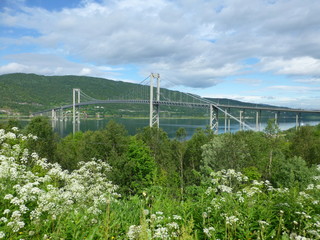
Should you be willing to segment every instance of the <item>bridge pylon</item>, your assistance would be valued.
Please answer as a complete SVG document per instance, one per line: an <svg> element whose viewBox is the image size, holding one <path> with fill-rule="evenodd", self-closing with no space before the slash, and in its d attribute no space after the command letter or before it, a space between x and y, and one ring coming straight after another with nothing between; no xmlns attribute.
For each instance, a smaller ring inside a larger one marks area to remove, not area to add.
<svg viewBox="0 0 320 240"><path fill-rule="evenodd" d="M219 114L219 109L214 106L213 104L209 104L210 112L209 110L210 114L210 128L213 132L214 134L218 134L218 130L219 124L218 119L219 121L219 117L218 112Z"/></svg>
<svg viewBox="0 0 320 240"><path fill-rule="evenodd" d="M79 103L80 103L80 94L81 92L79 88L73 88L73 135L74 133L75 135L76 129L76 127L79 132L80 124L80 112L79 110L76 114L76 110L75 108L76 102Z"/></svg>
<svg viewBox="0 0 320 240"><path fill-rule="evenodd" d="M301 112L298 113L297 111L296 116L296 130L298 130L301 126Z"/></svg>
<svg viewBox="0 0 320 240"><path fill-rule="evenodd" d="M51 116L52 120L56 121L57 119L57 113L55 109L52 109L51 112Z"/></svg>
<svg viewBox="0 0 320 240"><path fill-rule="evenodd" d="M149 126L151 127L155 127L153 126L159 127L160 119L159 112L160 114L160 108L159 104L160 98L160 74L156 73L151 73L150 78L150 117ZM157 85L156 98L156 102L154 102L154 79L157 79Z"/></svg>

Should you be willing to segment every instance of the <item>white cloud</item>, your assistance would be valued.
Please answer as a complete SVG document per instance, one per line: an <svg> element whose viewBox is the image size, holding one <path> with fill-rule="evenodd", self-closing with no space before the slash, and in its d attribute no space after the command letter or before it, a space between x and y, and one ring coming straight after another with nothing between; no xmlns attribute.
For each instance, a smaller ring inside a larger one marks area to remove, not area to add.
<svg viewBox="0 0 320 240"><path fill-rule="evenodd" d="M93 71L89 68L82 68L79 74L80 75L90 75L92 72Z"/></svg>
<svg viewBox="0 0 320 240"><path fill-rule="evenodd" d="M29 72L28 69L29 69L28 66L14 62L12 62L6 65L0 66L0 74L14 73L19 72Z"/></svg>
<svg viewBox="0 0 320 240"><path fill-rule="evenodd" d="M273 70L271 71L275 71L280 74L301 75L320 75L320 59L316 59L312 57L306 56L302 56L304 57L298 57L290 59L277 58L275 59L262 59L262 65L264 65L264 70L268 71Z"/></svg>
<svg viewBox="0 0 320 240"><path fill-rule="evenodd" d="M319 107L317 103L320 101L320 96L310 98L309 96L304 95L294 96L296 97L283 96L251 95L247 95L227 94L215 94L211 96L207 96L205 97L220 98L225 98L237 100L245 102L260 104L267 104L275 106L283 107L287 107L301 109L319 109Z"/></svg>
<svg viewBox="0 0 320 240"><path fill-rule="evenodd" d="M99 3L92 1L84 1L76 8L65 8L59 11L51 11L40 8L32 8L23 6L19 12L14 12L8 8L0 13L0 21L2 26L32 29L38 34L25 36L13 40L9 37L1 39L9 46L17 43L41 46L40 50L47 49L58 51L66 56L75 56L84 62L90 62L91 66L69 67L72 73L96 74L100 70L91 65L119 67L126 64L133 64L139 67L142 72L159 72L166 75L176 84L194 87L205 87L212 86L222 81L227 76L245 74L242 69L248 67L242 63L244 59L253 58L262 59L261 63L252 66L252 71L274 71L279 74L319 75L320 43L320 32L318 27L320 20L320 5L318 1L310 0L303 1L299 0L275 1L270 5L270 1L256 0L249 1L237 0L208 1L204 0L180 0L176 1L164 0L145 1L141 0L104 0ZM62 69L46 65L48 72L65 72L69 68L62 65ZM12 59L12 63L19 63L16 59ZM37 70L42 64L38 62Z"/></svg>
<svg viewBox="0 0 320 240"><path fill-rule="evenodd" d="M297 92L295 93L308 92L319 91L320 89L320 87L314 88L315 87L300 86L296 86L280 85L275 85L277 86L272 86L268 87L268 89L279 90L289 92Z"/></svg>
<svg viewBox="0 0 320 240"><path fill-rule="evenodd" d="M320 78L309 78L305 79L297 79L293 81L295 82L301 83L312 84L320 84Z"/></svg>
<svg viewBox="0 0 320 240"><path fill-rule="evenodd" d="M19 72L29 73L33 73L45 75L88 75L92 76L109 78L113 78L119 74L120 68L114 68L103 66L96 66L88 64L71 62L61 57L51 54L29 54L18 54L10 55L6 56L6 60L11 62L7 64L0 67L0 74L14 73Z"/></svg>

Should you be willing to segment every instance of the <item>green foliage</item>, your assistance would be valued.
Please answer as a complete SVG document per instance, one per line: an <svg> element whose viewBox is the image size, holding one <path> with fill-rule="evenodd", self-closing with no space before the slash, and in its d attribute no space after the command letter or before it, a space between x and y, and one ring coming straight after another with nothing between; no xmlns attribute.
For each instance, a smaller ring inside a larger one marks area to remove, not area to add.
<svg viewBox="0 0 320 240"><path fill-rule="evenodd" d="M28 115L32 113L72 103L72 88L78 88L84 90L86 94L97 99L113 99L123 95L124 92L132 92L138 85L136 84L99 78L82 76L45 76L33 74L16 73L0 75L0 108L6 111L8 115L19 114ZM82 107L82 110L89 114L94 116L99 112L100 115L117 115L142 116L146 116L149 110L148 106L139 104L130 104L130 107L126 104L108 104L108 108L98 110L91 107ZM182 107L162 106L161 109L169 114L169 116L204 116L203 109L190 109ZM220 102L221 104L243 106L265 107L265 105L259 105L227 99L209 98L214 102ZM164 89L160 89L164 94L169 95L172 101L179 101L181 96L181 92ZM255 111L247 111L245 115L254 116ZM236 111L231 109L231 115L237 114ZM290 112L287 116L291 116ZM143 87L148 89L148 86Z"/></svg>
<svg viewBox="0 0 320 240"><path fill-rule="evenodd" d="M42 110L46 110L55 107L68 104L72 101L72 89L75 88L86 89L86 93L98 99L105 99L108 97L120 96L124 89L128 89L129 92L135 85L135 84L98 78L79 76L44 76L32 74L26 74L18 73L16 74L10 74L0 75L0 108L9 109L16 112L20 112L26 114ZM113 106L112 109L116 109L120 106Z"/></svg>
<svg viewBox="0 0 320 240"><path fill-rule="evenodd" d="M262 176L262 175L259 171L257 167L253 166L249 167L244 167L242 171L244 175L248 177L249 181L256 180L260 180Z"/></svg>
<svg viewBox="0 0 320 240"><path fill-rule="evenodd" d="M246 152L245 167L255 166L259 171L260 173L264 173L266 172L270 149L271 148L275 149L277 147L271 147L270 143L270 139L263 133L262 132L244 131L239 131L232 135L235 139L235 141L239 141L238 140L244 144L245 148L244 152Z"/></svg>
<svg viewBox="0 0 320 240"><path fill-rule="evenodd" d="M186 129L184 128L179 128L176 132L176 139L180 141L184 141L187 135Z"/></svg>
<svg viewBox="0 0 320 240"><path fill-rule="evenodd" d="M57 138L54 133L48 118L39 116L40 117L35 117L31 119L30 123L26 126L25 132L28 134L30 133L38 137L37 138L36 140L30 139L27 144L29 150L37 152L41 157L44 157L52 161L53 161L56 147L55 140Z"/></svg>
<svg viewBox="0 0 320 240"><path fill-rule="evenodd" d="M75 135L71 134L62 139L58 142L55 156L55 160L61 165L63 169L74 170L77 168L79 162L84 161L83 156L81 153L80 149L82 148L83 142L84 133L79 131L74 134Z"/></svg>
<svg viewBox="0 0 320 240"><path fill-rule="evenodd" d="M290 153L289 151L290 156L298 156L303 158L307 163L310 166L314 164L320 164L320 143L319 132L316 127L306 126L302 126L297 130L293 136L292 134L290 139L289 137L290 143Z"/></svg>
<svg viewBox="0 0 320 240"><path fill-rule="evenodd" d="M58 163L50 163L25 148L28 141L35 137L31 135L23 136L14 128L12 134L0 129L0 233L0 238L11 239L177 239L320 239L320 209L319 205L320 193L320 167L309 167L301 157L289 155L290 150L287 146L298 132L289 136L284 140L282 134L276 136L251 132L244 132L214 136L202 130L198 130L190 140L170 139L159 129L144 129L135 137L129 137L121 125L111 122L102 131L78 133L66 137L59 142L55 156L64 167L71 171L63 171ZM207 172L206 182L200 183L200 163L207 164L207 169L218 167L222 170ZM185 172L194 170L198 177L195 181ZM231 169L223 170L223 165L239 168L240 172ZM124 194L121 200L116 201L115 197L119 191ZM32 124L36 130L41 126L42 120L37 124ZM184 189L182 199L178 192L179 187ZM91 157L100 157L103 159L90 161ZM317 128L311 135L319 134ZM265 174L264 169L270 170L270 174ZM272 161L270 165L270 152L272 152ZM305 138L307 142L314 138ZM120 185L118 189L113 183ZM106 162L110 162L111 168Z"/></svg>
<svg viewBox="0 0 320 240"><path fill-rule="evenodd" d="M217 171L225 168L229 169L233 169L240 170L246 166L246 159L250 156L246 150L247 146L243 140L239 138L235 138L233 134L223 134L215 137L210 142L206 144L202 147L203 151L202 156L203 157L202 166L203 173L206 174L206 172Z"/></svg>
<svg viewBox="0 0 320 240"><path fill-rule="evenodd" d="M184 174L185 172L184 165L184 157L187 149L187 145L185 141L182 141L183 137L184 139L186 135L185 129L181 128L177 131L177 138L172 141L172 145L171 145L173 157L173 161L178 163L178 165L177 167L179 171L180 183L180 191L181 197L183 197L185 184Z"/></svg>
<svg viewBox="0 0 320 240"><path fill-rule="evenodd" d="M213 135L209 134L199 127L188 142L187 140L186 147L186 152L185 152L183 161L184 163L184 175L185 181L187 185L191 185L193 184L198 185L200 182L200 167L202 159L202 153L203 151L202 146L210 141L213 137Z"/></svg>
<svg viewBox="0 0 320 240"><path fill-rule="evenodd" d="M265 133L270 137L277 137L281 130L280 129L278 125L275 120L276 119L269 119L267 123L267 125L264 130Z"/></svg>
<svg viewBox="0 0 320 240"><path fill-rule="evenodd" d="M280 187L284 187L291 188L296 186L300 189L305 188L308 184L312 182L312 179L315 174L315 169L308 167L306 162L300 157L295 157L290 158L286 159L284 157L280 157L276 158L272 167L272 176L271 180L276 186Z"/></svg>
<svg viewBox="0 0 320 240"><path fill-rule="evenodd" d="M2 129L4 129L8 131L9 131L14 127L16 127L20 129L22 128L21 125L17 119L10 119L3 125Z"/></svg>
<svg viewBox="0 0 320 240"><path fill-rule="evenodd" d="M107 123L106 128L104 133L107 141L107 153L114 152L119 155L123 154L125 151L127 147L128 141L127 135L128 135L127 131L124 126L124 125L116 123L114 120L111 120Z"/></svg>
<svg viewBox="0 0 320 240"><path fill-rule="evenodd" d="M105 128L101 130L95 131L88 131L84 133L78 133L78 132L74 135L71 134L60 141L57 146L57 151L56 158L59 163L65 168L71 170L76 168L78 162L84 161L88 161L93 158L100 159L106 161L113 166L117 162L119 158L126 153L128 145L129 139L127 135L127 131L125 130L124 126L113 121L109 121Z"/></svg>
<svg viewBox="0 0 320 240"><path fill-rule="evenodd" d="M154 127L150 128L151 127L146 127L141 130L137 135L137 139L141 140L151 149L152 155L156 162L158 171L157 172L157 176L156 181L162 185L166 186L169 188L174 188L178 186L179 176L177 173L177 163L172 160L172 154L170 146L170 140L167 135L162 129Z"/></svg>
<svg viewBox="0 0 320 240"><path fill-rule="evenodd" d="M0 129L0 197L1 201L0 210L0 238L11 239L29 238L36 239L45 239L49 238L44 234L49 234L51 238L60 238L65 237L69 239L74 239L79 238L79 234L85 234L76 229L76 225L81 225L86 228L90 227L93 219L98 217L107 203L114 201L119 196L115 191L117 187L110 183L106 177L110 169L109 165L98 160L79 164L79 168L71 173L62 170L59 164L47 162L45 158L41 158L37 153L31 152L26 148L24 143L30 139L36 138L31 134L25 135L19 133L17 129L13 129L13 132L6 132ZM65 229L64 227L68 220L73 221L75 228L71 229ZM87 219L82 218L85 215Z"/></svg>
<svg viewBox="0 0 320 240"><path fill-rule="evenodd" d="M101 131L89 131L85 132L81 142L80 148L79 149L81 156L82 159L90 159L94 157L95 158L106 160L110 160L110 157L113 156L112 150L112 146L109 143L109 139L107 138L104 130L99 130Z"/></svg>
<svg viewBox="0 0 320 240"><path fill-rule="evenodd" d="M113 167L115 172L111 175L111 179L120 186L120 191L126 194L132 195L143 192L147 188L151 187L154 182L154 179L156 171L156 166L154 158L151 156L151 152L148 146L143 143L142 140L138 140L133 137L130 141L128 148L125 155L118 158L116 162L113 163Z"/></svg>

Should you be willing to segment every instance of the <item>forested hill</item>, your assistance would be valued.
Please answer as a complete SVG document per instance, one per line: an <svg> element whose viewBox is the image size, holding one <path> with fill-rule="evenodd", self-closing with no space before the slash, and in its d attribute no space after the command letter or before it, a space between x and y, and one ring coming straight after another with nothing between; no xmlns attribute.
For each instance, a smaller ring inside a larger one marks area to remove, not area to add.
<svg viewBox="0 0 320 240"><path fill-rule="evenodd" d="M66 104L70 104L72 101L72 89L75 88L85 89L85 93L97 99L107 99L108 97L117 96L125 89L133 88L134 84L130 83L99 78L80 76L46 76L30 74L15 73L17 74L12 74L0 75L0 110L4 110L23 113L31 113L36 111L48 109Z"/></svg>
<svg viewBox="0 0 320 240"><path fill-rule="evenodd" d="M55 107L71 103L72 99L72 89L77 88L84 89L85 93L97 99L106 99L111 98L114 96L120 96L123 92L127 92L137 84L100 78L81 76L46 76L31 74L16 73L14 74L10 74L0 75L0 113L10 113L29 114L36 111L45 110ZM253 104L227 99L210 99L216 102L233 105L251 105ZM118 110L115 108L113 114ZM191 110L183 110L183 112L189 111Z"/></svg>

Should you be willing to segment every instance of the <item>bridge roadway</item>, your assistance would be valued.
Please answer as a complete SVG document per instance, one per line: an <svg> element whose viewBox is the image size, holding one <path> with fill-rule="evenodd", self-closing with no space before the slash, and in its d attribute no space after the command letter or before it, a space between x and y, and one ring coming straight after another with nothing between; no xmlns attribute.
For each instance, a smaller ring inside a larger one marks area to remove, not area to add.
<svg viewBox="0 0 320 240"><path fill-rule="evenodd" d="M320 110L312 110L298 109L279 107L271 107L243 106L235 105L219 104L214 102L210 103L209 100L205 103L180 102L170 101L155 101L154 99L153 104L156 105L177 106L186 107L205 108L209 108L210 104L214 107L218 108L231 109L256 110L276 112L283 112L306 113L320 113ZM75 106L80 106L100 104L124 103L137 104L150 104L150 100L95 100L92 101L76 103ZM56 111L62 109L72 108L74 104L68 104L70 105L65 105L48 110L40 111L32 114L34 115L43 114L41 113L49 112L53 110Z"/></svg>

